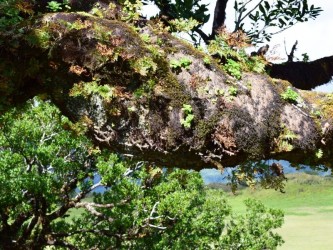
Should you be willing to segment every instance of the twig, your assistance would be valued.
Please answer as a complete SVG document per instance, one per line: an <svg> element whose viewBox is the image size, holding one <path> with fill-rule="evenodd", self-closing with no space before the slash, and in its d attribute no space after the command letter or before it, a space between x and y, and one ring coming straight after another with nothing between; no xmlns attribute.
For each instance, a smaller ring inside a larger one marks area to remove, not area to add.
<svg viewBox="0 0 333 250"><path fill-rule="evenodd" d="M295 50L296 52L298 42L296 39L296 41L292 47L291 51L289 55L287 53L288 58L288 62L293 62L294 54Z"/></svg>
<svg viewBox="0 0 333 250"><path fill-rule="evenodd" d="M94 208L113 208L114 206L114 204L99 204L87 202L80 202L74 205L76 206L74 207L79 208L84 208L88 210L91 214L104 219L108 220L110 223L114 221L114 219L110 217L108 217L104 214L100 212L99 212Z"/></svg>

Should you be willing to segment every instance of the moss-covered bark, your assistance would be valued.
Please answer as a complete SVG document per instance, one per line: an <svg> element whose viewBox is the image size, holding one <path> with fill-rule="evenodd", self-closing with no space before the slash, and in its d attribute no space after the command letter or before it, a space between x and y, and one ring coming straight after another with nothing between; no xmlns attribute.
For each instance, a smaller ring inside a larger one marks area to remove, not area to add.
<svg viewBox="0 0 333 250"><path fill-rule="evenodd" d="M19 33L8 32L1 34L0 89L0 103L2 109L18 104L35 95L48 95L69 118L78 123L97 144L115 151L132 155L136 158L152 161L160 165L196 169L213 166L218 167L235 165L249 159L281 158L299 163L330 165L333 147L332 102L322 102L323 98L331 98L317 93L298 92L301 98L295 103L284 100L280 97L289 84L284 81L272 80L269 76L245 72L239 81L225 73L213 58L208 64L203 53L198 51L150 23L146 24L144 28L134 27L120 21L103 19L86 14L72 13L48 14L26 23L21 28ZM323 153L316 157L319 150Z"/></svg>

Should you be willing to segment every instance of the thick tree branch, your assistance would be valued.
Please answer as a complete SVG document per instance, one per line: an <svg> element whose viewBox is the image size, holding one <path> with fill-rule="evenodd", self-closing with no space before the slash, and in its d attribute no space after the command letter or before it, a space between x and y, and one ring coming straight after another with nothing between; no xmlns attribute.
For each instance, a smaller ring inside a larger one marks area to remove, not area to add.
<svg viewBox="0 0 333 250"><path fill-rule="evenodd" d="M310 62L287 62L283 64L274 64L269 67L269 73L271 77L287 80L294 86L300 89L306 90L310 90L316 87L326 83L332 79L333 73L333 56L329 56Z"/></svg>
<svg viewBox="0 0 333 250"><path fill-rule="evenodd" d="M272 79L266 75L243 73L240 81L225 73L213 58L208 66L205 62L206 55L195 50L189 45L156 28L153 24L136 31L123 22L107 20L87 15L71 13L56 13L43 16L26 27L23 33L16 34L10 33L0 34L0 38L3 42L1 49L0 78L0 90L2 107L20 103L36 94L47 93L63 113L86 128L89 136L99 145L116 152L134 155L135 159L151 161L164 166L198 169L215 166L220 168L236 165L245 161L275 158L282 158L296 163L319 164L331 164L333 148L332 103L329 96L320 94L297 91L302 101L296 105L283 100L280 95L286 91L288 83ZM287 79L299 83L295 76L305 75L314 81L332 76L332 58L324 58L311 63L295 63L278 66L274 64L271 69L272 76ZM186 120L188 115L183 109L184 105L190 105L192 118L187 126L182 125L182 121ZM185 59L190 62L187 67L175 66L175 62ZM319 149L323 151L323 156L319 160L315 155ZM150 36L149 42L139 36L144 33ZM237 94L231 94L230 88L237 88ZM325 77L315 76L321 71ZM322 115L313 115L318 109ZM285 134L292 134L292 140Z"/></svg>

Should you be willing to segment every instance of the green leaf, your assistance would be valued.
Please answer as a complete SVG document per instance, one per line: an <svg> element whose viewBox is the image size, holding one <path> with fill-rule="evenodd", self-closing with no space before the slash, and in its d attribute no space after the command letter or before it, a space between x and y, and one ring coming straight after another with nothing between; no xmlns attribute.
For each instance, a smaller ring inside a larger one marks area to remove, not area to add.
<svg viewBox="0 0 333 250"><path fill-rule="evenodd" d="M266 15L266 12L264 7L261 3L259 6L259 9L263 15Z"/></svg>
<svg viewBox="0 0 333 250"><path fill-rule="evenodd" d="M270 4L266 1L264 1L265 8L268 12L270 9Z"/></svg>

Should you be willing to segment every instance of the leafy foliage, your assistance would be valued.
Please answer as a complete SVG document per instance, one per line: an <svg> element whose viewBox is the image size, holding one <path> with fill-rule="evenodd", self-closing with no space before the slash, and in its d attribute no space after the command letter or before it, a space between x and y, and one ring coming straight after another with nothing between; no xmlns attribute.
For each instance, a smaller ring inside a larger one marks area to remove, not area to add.
<svg viewBox="0 0 333 250"><path fill-rule="evenodd" d="M100 85L98 81L96 80L95 80L91 82L82 82L75 84L71 90L70 95L73 96L82 96L86 98L91 96L95 94L99 94L102 98L108 101L110 101L115 95L115 89L111 87L108 85Z"/></svg>
<svg viewBox="0 0 333 250"><path fill-rule="evenodd" d="M321 159L322 158L324 154L322 149L318 149L315 155L317 159Z"/></svg>
<svg viewBox="0 0 333 250"><path fill-rule="evenodd" d="M187 19L189 20L182 18L178 19L174 19L170 21L170 24L172 28L172 30L174 30L178 32L189 32L199 25L199 22L196 20L192 18Z"/></svg>
<svg viewBox="0 0 333 250"><path fill-rule="evenodd" d="M185 57L184 58L180 58L179 60L174 59L170 61L170 67L178 72L179 70L180 72L181 68L189 69L189 67L192 63L193 62L189 59Z"/></svg>
<svg viewBox="0 0 333 250"><path fill-rule="evenodd" d="M81 195L88 190L84 189L91 179L95 168L92 159L93 149L85 137L76 137L70 131L64 130L62 126L68 126L69 121L59 115L59 111L54 107L46 103L41 103L34 101L24 108L24 113L15 109L1 116L0 124L1 128L0 137L0 193L0 212L3 219L0 225L0 242L5 246L15 248L24 246L28 248L34 244L38 245L45 241L45 235L51 232L47 229L55 218L63 216L70 206L70 199L75 200L75 188L82 184Z"/></svg>
<svg viewBox="0 0 333 250"><path fill-rule="evenodd" d="M234 193L240 185L245 185L255 189L257 185L259 185L264 188L269 189L267 188L278 190L284 192L286 178L283 172L283 167L276 163L271 164L271 165L264 161L249 161L241 164L236 168L233 171L232 175L230 177L230 181L231 189Z"/></svg>
<svg viewBox="0 0 333 250"><path fill-rule="evenodd" d="M160 14L161 16L165 15L171 20L186 20L192 24L193 28L192 30L187 32L193 40L195 44L199 44L199 39L196 30L201 28L209 19L210 14L207 14L208 9L206 4L200 4L200 0L178 0L174 1L168 0L155 0L149 1L146 2L152 2L157 5L157 7L161 10ZM196 21L197 25L193 22Z"/></svg>
<svg viewBox="0 0 333 250"><path fill-rule="evenodd" d="M142 2L139 0L132 1L128 0L120 0L122 1L118 1L123 5L123 11L125 14L122 18L123 21L130 22L139 20L140 14L139 16L139 12L142 6Z"/></svg>
<svg viewBox="0 0 333 250"><path fill-rule="evenodd" d="M58 1L51 1L47 3L47 8L52 12L56 12L62 10L62 4L57 2Z"/></svg>
<svg viewBox="0 0 333 250"><path fill-rule="evenodd" d="M132 65L131 65L134 70L140 74L140 75L145 76L150 72L155 72L157 68L157 64L154 62L152 58L148 57L142 57L132 63Z"/></svg>
<svg viewBox="0 0 333 250"><path fill-rule="evenodd" d="M228 90L229 95L234 97L237 96L238 92L238 89L235 87L229 87Z"/></svg>
<svg viewBox="0 0 333 250"><path fill-rule="evenodd" d="M233 76L237 79L241 79L243 71L250 71L254 72L261 73L265 72L266 61L262 57L258 56L248 56L243 48L249 46L249 41L247 37L243 32L239 31L232 33L228 32L225 28L218 30L218 35L210 43L207 48L209 54L216 57L221 58L221 63L224 69L228 73Z"/></svg>
<svg viewBox="0 0 333 250"><path fill-rule="evenodd" d="M302 61L305 62L309 62L310 60L309 55L307 53L303 53L302 56Z"/></svg>
<svg viewBox="0 0 333 250"><path fill-rule="evenodd" d="M24 1L14 0L10 0L6 1L1 1L0 4L0 30L6 30L10 27L17 24L24 19L20 16L20 12L22 11L29 15L33 14L32 5L30 4L24 5L22 2Z"/></svg>
<svg viewBox="0 0 333 250"><path fill-rule="evenodd" d="M241 79L242 75L241 74L241 68L240 64L235 61L231 59L227 59L227 63L224 66L225 70L231 75L233 76L237 79Z"/></svg>
<svg viewBox="0 0 333 250"><path fill-rule="evenodd" d="M278 138L274 140L277 148L276 147L277 152L289 152L293 150L293 146L291 143L293 140L298 139L298 136L287 128L283 123L281 126L281 130L282 130Z"/></svg>
<svg viewBox="0 0 333 250"><path fill-rule="evenodd" d="M183 104L182 112L183 110L185 117L185 119L182 118L180 121L181 124L186 128L190 128L191 126L191 124L194 118L194 116L192 112L192 108L191 105L185 104Z"/></svg>
<svg viewBox="0 0 333 250"><path fill-rule="evenodd" d="M243 250L252 249L274 249L283 243L282 237L277 234L269 230L272 228L278 228L282 226L283 222L283 214L281 210L267 209L261 202L249 199L245 201L245 203L247 210L246 214L245 214L231 220L228 228L229 232L228 236L223 238L223 239L219 245L220 249L239 249ZM242 238L241 242L236 241L238 238Z"/></svg>
<svg viewBox="0 0 333 250"><path fill-rule="evenodd" d="M282 99L291 103L297 103L300 97L299 97L298 93L294 91L291 87L288 87L286 91L280 95Z"/></svg>
<svg viewBox="0 0 333 250"><path fill-rule="evenodd" d="M266 40L269 41L273 35L281 32L289 28L299 22L305 22L311 19L315 19L320 13L322 9L313 5L309 5L307 0L281 0L275 1L257 0L256 2L240 0L235 2L234 7L236 14L236 25L235 30L248 30L246 32L251 39L253 43L260 43ZM249 29L244 25L247 23L246 18L250 18L251 25ZM272 27L271 31L267 31Z"/></svg>
<svg viewBox="0 0 333 250"><path fill-rule="evenodd" d="M1 116L0 123L0 213L2 219L0 223L0 246L13 249L37 249L47 246L87 249L97 248L102 249L207 249L234 244L255 249L264 246L276 246L282 243L281 239L274 235L269 242L267 237L274 234L270 231L281 224L282 214L274 210L268 210L258 203L249 202L249 215L238 217L233 214L222 193L219 198L210 199L198 172L175 169L166 170L141 162L134 163L114 154L102 152L92 146L85 137L77 135L71 131L71 123L52 105L36 99L31 101L22 109L14 109ZM244 223L249 226L246 230L234 227ZM188 105L183 108L190 113L191 109ZM248 225L258 225L259 231ZM257 241L249 242L255 236ZM102 187L103 191L93 192ZM256 212L261 216L255 217Z"/></svg>

